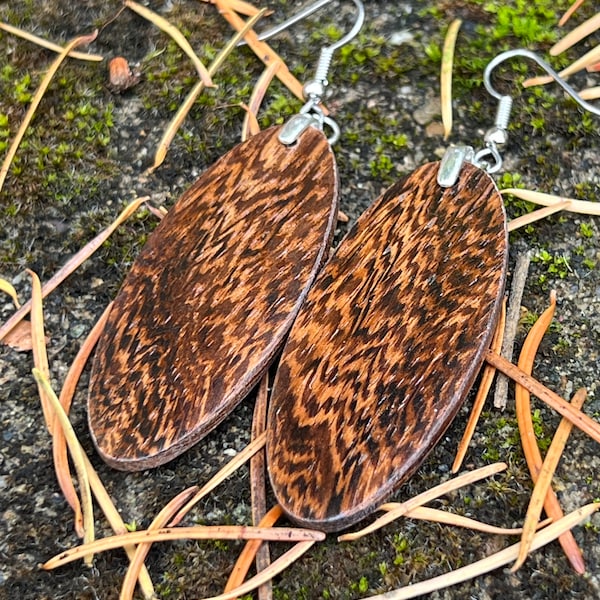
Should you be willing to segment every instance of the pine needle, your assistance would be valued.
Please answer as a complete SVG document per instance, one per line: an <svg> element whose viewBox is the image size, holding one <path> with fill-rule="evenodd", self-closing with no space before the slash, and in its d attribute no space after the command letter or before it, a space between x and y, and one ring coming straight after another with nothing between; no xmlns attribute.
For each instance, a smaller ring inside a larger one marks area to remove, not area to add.
<svg viewBox="0 0 600 600"><path fill-rule="evenodd" d="M1 29L11 34L31 42L39 46L50 50L57 53L63 53L63 47L33 34L3 22L0 22L0 29ZM104 61L104 57L100 55L71 51L67 56L74 59L98 62Z"/></svg>
<svg viewBox="0 0 600 600"><path fill-rule="evenodd" d="M600 28L600 13L598 13L581 24L571 31L550 49L550 55L557 56L569 48L590 35Z"/></svg>
<svg viewBox="0 0 600 600"><path fill-rule="evenodd" d="M530 393L523 387L517 384L515 388L516 415L524 454L534 485L537 483L543 466L542 456L538 447L531 417ZM556 293L552 292L550 296L550 305L542 314L530 330L523 344L517 365L525 372L531 374L537 350L545 333L549 327L553 319L556 306ZM567 557L577 572L581 573L585 571L582 554L574 538L569 531L558 539ZM554 520L558 520L564 515L554 491L547 486L542 499L547 515ZM532 530L539 517L539 512L534 521L532 516L526 517L524 527L524 535L518 559L518 566L525 560L533 534Z"/></svg>
<svg viewBox="0 0 600 600"><path fill-rule="evenodd" d="M0 170L0 190L2 190L8 172L19 146L30 123L44 95L56 72L62 63L71 51L78 46L88 44L96 39L97 31L89 35L77 37L67 44L61 51L59 55L50 66L43 78L31 101L24 118L6 154Z"/></svg>
<svg viewBox="0 0 600 600"><path fill-rule="evenodd" d="M321 541L325 539L325 534L321 532L305 529L283 527L279 528L262 528L243 526L224 525L222 526L201 526L166 528L158 530L142 530L108 537L67 550L54 557L42 565L42 569L49 570L65 565L91 553L102 552L122 547L131 544L150 543L181 540L249 540L253 539L288 542L309 542Z"/></svg>
<svg viewBox="0 0 600 600"><path fill-rule="evenodd" d="M515 544L482 560L434 578L379 595L367 598L363 600L406 600L430 593L474 578L499 568L513 561L518 554L519 544ZM562 533L569 530L587 518L600 508L600 503L593 503L576 510L556 522L549 525L537 533L532 544L532 550L537 550L555 539Z"/></svg>
<svg viewBox="0 0 600 600"><path fill-rule="evenodd" d="M453 122L452 99L452 85L453 63L456 41L459 30L462 23L461 19L455 19L450 25L446 34L443 47L440 78L441 102L441 113L444 130L444 139L447 140L451 133Z"/></svg>
<svg viewBox="0 0 600 600"><path fill-rule="evenodd" d="M133 201L123 210L112 224L99 234L68 260L62 268L47 282L42 287L42 297L44 298L54 290L105 242L116 229L126 220L135 213L142 203L149 199L147 196ZM0 341L31 311L31 301L28 301L7 320L0 328Z"/></svg>
<svg viewBox="0 0 600 600"><path fill-rule="evenodd" d="M547 206L551 206L565 202L569 202L568 208L564 209L570 212L589 215L600 216L600 202L594 202L578 200L534 191L515 188L507 188L500 191L504 196L509 194L521 199L540 205Z"/></svg>
<svg viewBox="0 0 600 600"><path fill-rule="evenodd" d="M575 61L557 74L564 79L571 75L576 73L596 63L600 60L600 46L597 46ZM550 76L538 76L540 77L529 78L523 82L523 87L527 88L537 85L545 85L553 82L554 78Z"/></svg>
<svg viewBox="0 0 600 600"><path fill-rule="evenodd" d="M17 309L21 308L17 293L15 289L10 282L3 278L0 278L0 291L1 291L9 295L12 299Z"/></svg>
<svg viewBox="0 0 600 600"><path fill-rule="evenodd" d="M240 586L243 582L248 572L257 553L264 543L260 540L252 540L247 542L243 550L240 554L233 568L224 590L224 592L229 592ZM283 515L283 511L279 505L275 505L270 511L268 511L257 525L259 527L272 527L279 519ZM256 570L260 573L265 569ZM266 568L270 565L266 565Z"/></svg>
<svg viewBox="0 0 600 600"><path fill-rule="evenodd" d="M232 600L246 594L262 585L273 578L284 570L314 545L315 541L304 541L297 544L272 563L268 568L262 571L238 587L230 591L214 597L203 599L206 600Z"/></svg>
<svg viewBox="0 0 600 600"><path fill-rule="evenodd" d="M174 527L180 522L193 506L214 489L223 481L237 470L243 464L247 461L258 451L263 448L266 442L266 432L260 436L249 444L211 478L187 503L177 514L170 523L170 527Z"/></svg>
<svg viewBox="0 0 600 600"><path fill-rule="evenodd" d="M165 130L155 153L154 164L148 169L149 173L153 171L163 163L171 143L185 118L199 95L204 90L205 86L203 81L199 81L188 94L175 115ZM235 48L237 44L265 13L267 9L263 9L251 18L243 26L237 34L233 36L226 46L222 49L209 66L207 70L210 76L214 76L216 72Z"/></svg>
<svg viewBox="0 0 600 600"><path fill-rule="evenodd" d="M37 384L43 389L62 428L76 471L80 487L84 532L84 545L88 546L94 544L94 517L90 486L87 471L84 460L84 454L71 424L50 384L48 379L43 372L35 367L32 371ZM86 552L81 555L86 565L91 566L93 559L93 552Z"/></svg>
<svg viewBox="0 0 600 600"><path fill-rule="evenodd" d="M45 337L41 287L40 281L36 273L28 269L27 270L32 280L32 301L31 326L32 348L35 368L40 371L47 381L50 377ZM47 430L52 435L54 430L53 425L53 416L54 412L52 408L51 401L44 386L38 381L38 391Z"/></svg>
<svg viewBox="0 0 600 600"><path fill-rule="evenodd" d="M216 87L211 78L210 74L189 43L182 33L166 19L149 9L131 0L124 0L124 5L144 18L152 23L172 38L175 42L190 59L194 65L199 76L205 87Z"/></svg>
<svg viewBox="0 0 600 600"><path fill-rule="evenodd" d="M577 9L583 4L584 0L576 0L569 8L564 14L559 21L559 26L564 26Z"/></svg>
<svg viewBox="0 0 600 600"><path fill-rule="evenodd" d="M554 214L565 210L569 210L571 203L568 199L549 206L548 206L520 216L520 217L515 218L508 222L507 227L508 231L511 232Z"/></svg>
<svg viewBox="0 0 600 600"><path fill-rule="evenodd" d="M488 350L485 357L487 361L514 381L525 388L560 414L568 419L577 427L597 442L600 443L600 424L581 411L575 408L557 394L545 386L540 382L509 361L500 356L493 353Z"/></svg>
<svg viewBox="0 0 600 600"><path fill-rule="evenodd" d="M53 459L56 476L63 495L73 510L74 516L75 530L81 538L84 534L83 521L79 499L74 487L71 475L67 452L67 445L63 431L58 422L58 418L55 414L53 428ZM74 393L82 372L93 349L106 323L112 304L110 303L94 326L81 347L69 369L59 396L59 400L64 412L68 417Z"/></svg>
<svg viewBox="0 0 600 600"><path fill-rule="evenodd" d="M451 471L454 474L459 471L473 436L488 394L492 384L496 369L488 364L485 364L478 389L463 436L458 447ZM504 333L506 317L506 299L502 303L501 311L494 334L491 345L491 352L500 353Z"/></svg>
<svg viewBox="0 0 600 600"><path fill-rule="evenodd" d="M422 505L452 491L474 482L496 474L506 469L507 465L504 463L494 463L494 464L471 471L457 477L453 478L418 495L402 503L387 503L382 505L379 510L388 511L366 527L358 531L352 533L344 534L338 537L338 541L353 541L371 533L392 522L400 517L404 516L414 508Z"/></svg>
<svg viewBox="0 0 600 600"><path fill-rule="evenodd" d="M241 139L244 141L252 135L255 135L260 130L256 116L263 100L266 92L275 75L282 64L281 62L274 62L266 68L258 80L253 90L246 113L242 129Z"/></svg>
<svg viewBox="0 0 600 600"><path fill-rule="evenodd" d="M123 581L119 598L121 600L132 600L135 589L135 583L138 578L145 559L152 546L152 543L141 543L136 548L134 557L131 560L125 577ZM148 530L157 530L165 526L176 513L197 490L197 486L193 486L183 491L176 496L159 512L150 525Z"/></svg>

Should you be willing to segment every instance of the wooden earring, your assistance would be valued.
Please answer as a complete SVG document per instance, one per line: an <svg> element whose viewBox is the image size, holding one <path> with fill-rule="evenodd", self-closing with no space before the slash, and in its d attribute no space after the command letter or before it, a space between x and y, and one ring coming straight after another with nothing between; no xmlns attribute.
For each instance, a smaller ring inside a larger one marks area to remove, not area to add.
<svg viewBox="0 0 600 600"><path fill-rule="evenodd" d="M450 148L441 163L428 163L391 187L360 217L316 279L291 330L277 372L268 413L267 462L272 486L278 502L293 521L328 532L345 528L372 512L417 469L456 415L482 365L497 320L504 288L508 249L506 219L502 199L490 175L502 166L497 145L505 141L511 98L497 94L489 83L491 69L511 55L504 54L488 65L485 75L486 87L501 101L496 125L486 136L486 147L475 155L470 147Z"/></svg>
<svg viewBox="0 0 600 600"><path fill-rule="evenodd" d="M92 438L101 457L112 467L124 470L139 470L165 463L188 449L218 425L253 388L279 351L304 298L328 252L339 207L337 171L331 144L339 131L336 124L319 109L332 52L356 35L365 16L362 11L353 30L341 40L321 52L328 60L308 87L308 100L301 112L282 127L269 128L232 149L211 167L186 191L157 227L135 261L116 298L95 355L88 394L88 419ZM328 140L323 131L324 124L334 129L334 136Z"/></svg>

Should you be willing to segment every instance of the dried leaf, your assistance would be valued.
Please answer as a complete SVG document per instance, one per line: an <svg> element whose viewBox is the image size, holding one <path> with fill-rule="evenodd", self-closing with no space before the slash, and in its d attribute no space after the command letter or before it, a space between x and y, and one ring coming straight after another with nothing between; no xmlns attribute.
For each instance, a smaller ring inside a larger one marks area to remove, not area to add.
<svg viewBox="0 0 600 600"><path fill-rule="evenodd" d="M0 342L20 352L30 351L33 347L33 343L31 327L31 321L25 320L17 324ZM44 339L46 345L49 341L47 335Z"/></svg>

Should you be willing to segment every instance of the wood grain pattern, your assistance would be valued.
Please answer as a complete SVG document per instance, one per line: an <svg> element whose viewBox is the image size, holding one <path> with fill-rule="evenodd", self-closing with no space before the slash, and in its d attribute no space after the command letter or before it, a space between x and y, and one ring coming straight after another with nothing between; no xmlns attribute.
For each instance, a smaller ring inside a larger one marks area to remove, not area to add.
<svg viewBox="0 0 600 600"><path fill-rule="evenodd" d="M186 450L222 421L258 381L280 348L309 287L327 255L337 211L338 182L334 158L324 134L310 127L295 145L287 148L276 139L280 128L270 128L233 149L204 173L167 214L138 256L117 297L96 352L88 398L88 416L91 433L101 457L112 466L125 470L136 470L163 464Z"/></svg>
<svg viewBox="0 0 600 600"><path fill-rule="evenodd" d="M445 191L435 182L439 163L429 163L387 190L359 219L315 281L288 337L274 385L268 417L267 459L271 482L278 501L292 519L307 526L329 531L342 529L368 514L413 473L445 431L466 396L480 368L496 322L504 286L507 255L507 238L503 202L491 178L481 170L466 164L457 185Z"/></svg>

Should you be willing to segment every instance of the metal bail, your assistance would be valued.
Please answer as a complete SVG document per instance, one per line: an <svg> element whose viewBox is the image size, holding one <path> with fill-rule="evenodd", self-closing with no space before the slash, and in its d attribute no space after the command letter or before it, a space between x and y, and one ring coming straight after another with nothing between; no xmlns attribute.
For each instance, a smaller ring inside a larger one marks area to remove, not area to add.
<svg viewBox="0 0 600 600"><path fill-rule="evenodd" d="M301 113L294 116L283 125L278 137L279 141L285 145L291 145L295 143L303 132L309 127L313 126L322 129L320 121L312 114Z"/></svg>
<svg viewBox="0 0 600 600"><path fill-rule="evenodd" d="M474 151L471 146L452 146L447 148L441 161L437 177L437 183L442 187L447 188L451 187L456 183L463 165L465 161L472 162Z"/></svg>

